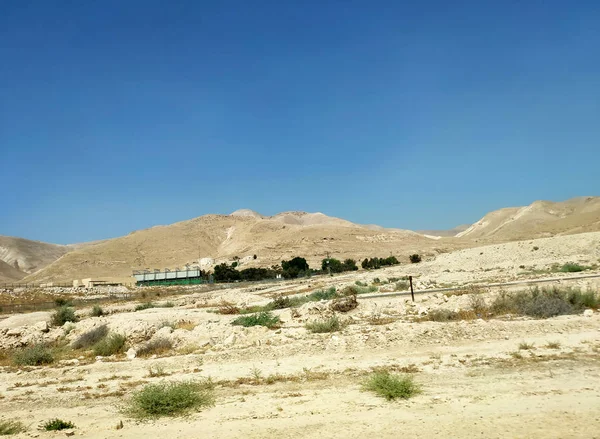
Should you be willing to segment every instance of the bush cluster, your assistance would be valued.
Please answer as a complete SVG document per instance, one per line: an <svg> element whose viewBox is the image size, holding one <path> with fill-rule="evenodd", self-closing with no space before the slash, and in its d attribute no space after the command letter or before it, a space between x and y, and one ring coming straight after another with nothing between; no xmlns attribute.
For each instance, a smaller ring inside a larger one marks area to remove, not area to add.
<svg viewBox="0 0 600 439"><path fill-rule="evenodd" d="M354 271L358 270L355 260L351 259L347 259L342 262L340 260L333 258L327 258L322 260L322 263L321 267L323 272L339 273L349 271Z"/></svg>
<svg viewBox="0 0 600 439"><path fill-rule="evenodd" d="M391 266L399 264L399 262L395 256L391 256L386 258L379 258L377 257L364 259L361 265L363 269L378 269L385 266Z"/></svg>

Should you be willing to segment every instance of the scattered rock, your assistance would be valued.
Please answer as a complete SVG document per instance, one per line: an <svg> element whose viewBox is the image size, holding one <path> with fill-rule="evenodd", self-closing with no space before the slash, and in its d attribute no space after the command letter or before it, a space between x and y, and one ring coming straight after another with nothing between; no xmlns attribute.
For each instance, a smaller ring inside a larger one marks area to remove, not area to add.
<svg viewBox="0 0 600 439"><path fill-rule="evenodd" d="M234 345L237 339L235 334L230 334L223 342L224 345Z"/></svg>
<svg viewBox="0 0 600 439"><path fill-rule="evenodd" d="M586 317L592 317L594 313L595 312L591 309L587 309L583 312L583 316Z"/></svg>
<svg viewBox="0 0 600 439"><path fill-rule="evenodd" d="M9 329L6 333L7 336L21 336L23 331L22 332L22 328L18 327L20 328L13 328Z"/></svg>

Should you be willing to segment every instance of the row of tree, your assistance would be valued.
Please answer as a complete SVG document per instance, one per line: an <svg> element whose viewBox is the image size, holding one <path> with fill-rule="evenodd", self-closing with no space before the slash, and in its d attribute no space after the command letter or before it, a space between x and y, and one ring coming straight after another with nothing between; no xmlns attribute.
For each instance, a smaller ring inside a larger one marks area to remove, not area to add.
<svg viewBox="0 0 600 439"><path fill-rule="evenodd" d="M256 281L275 278L279 275L286 279L292 279L300 277L305 277L319 273L338 273L359 270L355 260L346 258L343 262L334 258L327 258L322 260L321 270L310 269L309 265L304 257L294 257L294 259L281 261L281 265L274 265L270 268L248 268L241 270L237 269L238 264L235 262L231 265L224 263L215 266L213 277L215 282ZM386 258L367 258L362 261L361 265L363 269L378 269L382 267L396 265L400 263L395 256L390 256ZM410 259L412 263L420 262L421 259L419 255L411 255Z"/></svg>
<svg viewBox="0 0 600 439"><path fill-rule="evenodd" d="M386 258L380 258L376 257L372 258L365 258L361 264L363 269L378 269L385 266L391 266L399 264L399 262L395 256L390 256Z"/></svg>

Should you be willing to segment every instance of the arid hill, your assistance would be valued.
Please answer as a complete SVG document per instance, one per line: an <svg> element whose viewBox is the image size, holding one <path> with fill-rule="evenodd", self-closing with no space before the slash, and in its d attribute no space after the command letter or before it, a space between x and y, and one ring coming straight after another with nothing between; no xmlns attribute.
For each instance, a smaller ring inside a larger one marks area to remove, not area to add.
<svg viewBox="0 0 600 439"><path fill-rule="evenodd" d="M153 227L118 238L70 246L59 246L16 238L0 237L0 258L13 268L16 260L19 271L32 273L24 279L31 282L69 282L74 278L95 277L128 277L134 269L156 269L181 267L187 264L201 264L203 268L210 269L214 264L239 258L244 267L269 266L298 255L306 257L312 267L317 267L328 254L339 259L350 258L360 260L366 257L395 255L401 259L414 252L429 256L456 249L496 243L586 232L600 231L600 197L582 197L560 202L537 201L526 207L506 208L491 212L470 227L460 226L447 232L429 231L420 233L371 225L360 225L320 213L286 212L268 217L248 209L241 209L229 215L208 215L170 225ZM15 280L14 271L2 276Z"/></svg>
<svg viewBox="0 0 600 439"><path fill-rule="evenodd" d="M34 241L21 238L5 236L0 236L0 260L11 268L11 271L5 267L0 270L0 276L13 280L20 279L45 267L59 258L72 249L69 246L45 243L38 241Z"/></svg>
<svg viewBox="0 0 600 439"><path fill-rule="evenodd" d="M458 234L457 237L478 240L500 242L538 238L587 232L600 231L600 197L580 197L561 202L537 201L526 207L505 208L489 213L466 230Z"/></svg>
<svg viewBox="0 0 600 439"><path fill-rule="evenodd" d="M270 217L264 217L254 212L246 210L229 215L208 215L166 226L159 226L135 232L123 237L109 240L74 250L36 274L28 277L28 281L40 282L49 281L65 281L85 277L128 277L133 269L180 267L187 263L198 264L201 259L213 259L216 263L241 258L243 266L269 266L299 255L305 256L313 267L319 266L321 260L329 254L334 257L362 259L366 257L396 255L400 257L416 252L431 254L465 246L460 244L440 242L409 231L374 230L319 213L287 212Z"/></svg>
<svg viewBox="0 0 600 439"><path fill-rule="evenodd" d="M17 269L3 261L0 260L0 283L9 283L21 280L27 274Z"/></svg>

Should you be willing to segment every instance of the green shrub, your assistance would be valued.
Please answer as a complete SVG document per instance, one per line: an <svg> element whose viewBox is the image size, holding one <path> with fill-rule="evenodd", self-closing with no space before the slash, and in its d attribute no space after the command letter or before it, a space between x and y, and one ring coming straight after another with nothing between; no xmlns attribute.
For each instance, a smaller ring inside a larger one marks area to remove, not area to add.
<svg viewBox="0 0 600 439"><path fill-rule="evenodd" d="M421 256L418 254L413 254L409 256L409 259L411 263L420 263L422 260Z"/></svg>
<svg viewBox="0 0 600 439"><path fill-rule="evenodd" d="M182 415L214 404L214 397L213 392L214 386L211 381L201 382L190 382L151 384L147 385L142 389L134 394L130 402L128 411L131 416L142 418L148 417L171 416Z"/></svg>
<svg viewBox="0 0 600 439"><path fill-rule="evenodd" d="M26 428L24 424L18 421L5 420L7 421L0 421L0 435L11 435L20 433L26 431Z"/></svg>
<svg viewBox="0 0 600 439"><path fill-rule="evenodd" d="M135 307L135 311L139 311L148 309L153 308L157 307L156 306L154 303L150 302L144 302L146 303L139 304Z"/></svg>
<svg viewBox="0 0 600 439"><path fill-rule="evenodd" d="M330 300L335 298L338 297L335 287L331 287L326 290L319 290L312 293L308 295L309 301L313 301Z"/></svg>
<svg viewBox="0 0 600 439"><path fill-rule="evenodd" d="M279 326L281 322L279 318L268 311L264 311L259 313L248 315L241 316L235 319L232 323L232 325L237 325L246 327L257 326L264 326L271 329Z"/></svg>
<svg viewBox="0 0 600 439"><path fill-rule="evenodd" d="M396 283L395 286L396 291L404 291L408 290L410 286L408 282L404 281L400 281Z"/></svg>
<svg viewBox="0 0 600 439"><path fill-rule="evenodd" d="M146 343L136 350L136 354L141 357L147 357L156 354L161 354L170 350L173 348L173 344L168 338L161 337L152 340Z"/></svg>
<svg viewBox="0 0 600 439"><path fill-rule="evenodd" d="M355 285L362 287L366 287L367 285L367 284L358 280L355 283Z"/></svg>
<svg viewBox="0 0 600 439"><path fill-rule="evenodd" d="M97 343L105 337L108 333L108 329L107 325L102 325L94 328L78 337L72 344L72 349L83 349L88 348Z"/></svg>
<svg viewBox="0 0 600 439"><path fill-rule="evenodd" d="M54 357L50 349L44 344L37 344L32 346L23 348L15 352L13 356L13 364L21 366L34 366L46 364L50 364L54 362Z"/></svg>
<svg viewBox="0 0 600 439"><path fill-rule="evenodd" d="M91 316L95 317L99 317L105 315L105 313L103 309L98 305L94 305L92 309Z"/></svg>
<svg viewBox="0 0 600 439"><path fill-rule="evenodd" d="M384 371L382 372L375 372L365 381L363 386L365 390L371 391L388 400L393 400L398 398L403 399L407 399L421 392L420 386L414 382L414 380L411 375L402 376L390 374L389 372Z"/></svg>
<svg viewBox="0 0 600 439"><path fill-rule="evenodd" d="M324 320L311 322L305 325L306 329L313 333L328 333L340 331L344 327L336 315L332 317Z"/></svg>
<svg viewBox="0 0 600 439"><path fill-rule="evenodd" d="M572 263L566 263L561 267L559 271L562 272L580 272L585 270L588 268L578 264Z"/></svg>
<svg viewBox="0 0 600 439"><path fill-rule="evenodd" d="M577 289L561 289L557 287L549 288L536 288L526 291L511 293L503 292L497 296L490 306L489 310L494 314L498 315L512 313L510 314L525 315L538 318L547 318L561 315L578 313L587 308L597 308L600 304L600 296L592 291L582 292Z"/></svg>
<svg viewBox="0 0 600 439"><path fill-rule="evenodd" d="M71 429L76 428L74 424L68 421L64 421L60 419L56 418L49 421L43 424L43 428L47 431L55 431L67 429Z"/></svg>
<svg viewBox="0 0 600 439"><path fill-rule="evenodd" d="M120 334L112 334L100 341L93 346L93 351L96 356L109 356L117 354L123 352L125 345L126 337Z"/></svg>
<svg viewBox="0 0 600 439"><path fill-rule="evenodd" d="M164 308L171 308L175 306L176 305L172 302L168 301L160 305L159 307Z"/></svg>
<svg viewBox="0 0 600 439"><path fill-rule="evenodd" d="M70 299L62 297L61 297L54 299L55 306L58 307L68 306L72 306L72 302Z"/></svg>
<svg viewBox="0 0 600 439"><path fill-rule="evenodd" d="M65 305L57 309L52 315L52 324L55 326L63 326L67 322L77 322L78 318L76 317L75 312L73 308Z"/></svg>

